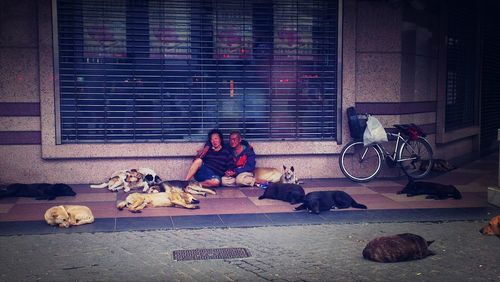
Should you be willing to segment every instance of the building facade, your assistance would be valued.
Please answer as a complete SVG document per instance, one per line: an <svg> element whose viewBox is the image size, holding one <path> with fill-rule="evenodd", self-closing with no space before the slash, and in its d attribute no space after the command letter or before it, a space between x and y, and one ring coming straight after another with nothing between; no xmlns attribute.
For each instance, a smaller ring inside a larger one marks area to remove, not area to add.
<svg viewBox="0 0 500 282"><path fill-rule="evenodd" d="M183 179L196 151L203 144L209 129L216 127L227 133L236 129L241 130L254 147L258 157L258 166L280 167L284 164L295 166L301 178L320 178L343 177L338 165L338 153L350 139L345 110L354 105L359 112L375 114L386 128L398 123L416 123L424 129L437 157L449 160L470 159L497 148L496 133L499 126L499 57L493 52L498 49L498 29L492 13L498 5L495 1L358 0L317 1L130 1L7 0L0 3L0 182L46 182L91 183L103 181L115 170L138 167L151 167L164 179ZM393 176L401 173L396 169L384 168L382 175Z"/></svg>

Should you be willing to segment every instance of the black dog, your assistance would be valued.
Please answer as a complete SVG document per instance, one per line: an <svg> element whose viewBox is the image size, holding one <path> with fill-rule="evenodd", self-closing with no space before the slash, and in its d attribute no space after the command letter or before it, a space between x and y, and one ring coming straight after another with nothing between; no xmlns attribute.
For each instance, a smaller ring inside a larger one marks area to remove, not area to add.
<svg viewBox="0 0 500 282"><path fill-rule="evenodd" d="M9 197L33 197L37 200L52 200L59 196L75 196L76 194L70 186L61 183L55 184L42 183L26 184L15 183L15 184L8 185L5 189L0 190L0 198Z"/></svg>
<svg viewBox="0 0 500 282"><path fill-rule="evenodd" d="M304 196L303 204L295 208L295 210L301 210L306 209L313 213L318 214L322 211L327 211L333 208L343 209L351 207L362 209L368 209L365 205L357 203L350 195L345 192L341 191L319 191L315 192L311 192Z"/></svg>
<svg viewBox="0 0 500 282"><path fill-rule="evenodd" d="M425 198L430 199L446 199L450 197L456 199L461 199L462 197L461 193L455 186L451 185L445 185L437 183L427 182L415 182L410 178L408 183L403 190L396 193L399 194L407 194L408 197L419 195L429 195Z"/></svg>
<svg viewBox="0 0 500 282"><path fill-rule="evenodd" d="M288 202L291 204L296 204L302 202L305 194L304 190L301 186L297 184L285 183L270 183L270 186L264 191L263 195L258 198L259 200L267 198L272 199L280 200Z"/></svg>

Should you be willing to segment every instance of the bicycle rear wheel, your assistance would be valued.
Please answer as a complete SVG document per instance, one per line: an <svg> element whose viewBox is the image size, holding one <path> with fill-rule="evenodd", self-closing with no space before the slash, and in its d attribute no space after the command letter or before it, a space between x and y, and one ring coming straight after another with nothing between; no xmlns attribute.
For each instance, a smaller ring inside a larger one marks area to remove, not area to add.
<svg viewBox="0 0 500 282"><path fill-rule="evenodd" d="M417 138L419 139L413 140L408 140L401 145L398 154L398 161L402 168L405 173L410 177L416 179L422 178L428 175L432 169L433 163L433 152L431 147L427 140L421 137Z"/></svg>
<svg viewBox="0 0 500 282"><path fill-rule="evenodd" d="M362 141L351 141L341 151L339 158L339 165L342 172L346 177L356 182L367 182L374 178L380 171L382 160L382 154L377 148L371 145L365 147Z"/></svg>

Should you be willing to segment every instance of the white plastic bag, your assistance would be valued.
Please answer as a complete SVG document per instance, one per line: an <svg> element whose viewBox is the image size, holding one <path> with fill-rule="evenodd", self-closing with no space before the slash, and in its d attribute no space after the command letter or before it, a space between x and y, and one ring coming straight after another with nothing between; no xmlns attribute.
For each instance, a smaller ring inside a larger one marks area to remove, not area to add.
<svg viewBox="0 0 500 282"><path fill-rule="evenodd" d="M364 145L366 146L373 143L387 142L388 141L386 132L379 120L372 116L369 116L367 122L367 126L364 132L363 139Z"/></svg>

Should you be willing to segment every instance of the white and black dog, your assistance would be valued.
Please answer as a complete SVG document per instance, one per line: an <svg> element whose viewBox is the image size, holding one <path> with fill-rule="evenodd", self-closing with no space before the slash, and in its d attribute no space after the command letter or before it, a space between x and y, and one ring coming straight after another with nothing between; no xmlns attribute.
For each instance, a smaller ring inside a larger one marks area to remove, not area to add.
<svg viewBox="0 0 500 282"><path fill-rule="evenodd" d="M91 188L107 188L111 191L117 191L122 188L125 192L129 192L131 189L138 188L142 188L142 192L147 192L151 186L157 185L162 182L161 178L157 175L155 171L149 168L138 168L140 169L121 170L114 172L110 177L108 181L100 184L94 185L90 185Z"/></svg>
<svg viewBox="0 0 500 282"><path fill-rule="evenodd" d="M294 166L292 166L288 169L284 164L283 167L283 173L281 177L280 182L286 184L288 183L293 184L301 184L301 183L297 177L295 171Z"/></svg>

